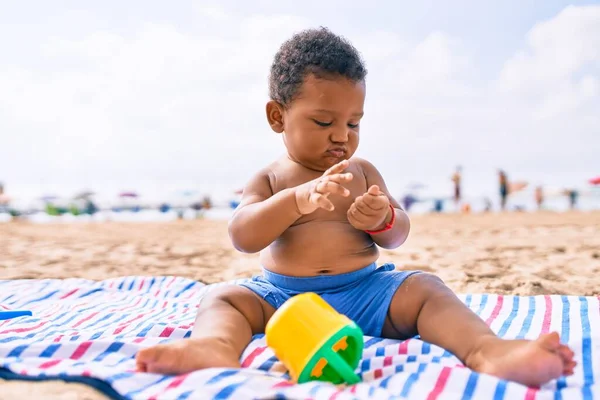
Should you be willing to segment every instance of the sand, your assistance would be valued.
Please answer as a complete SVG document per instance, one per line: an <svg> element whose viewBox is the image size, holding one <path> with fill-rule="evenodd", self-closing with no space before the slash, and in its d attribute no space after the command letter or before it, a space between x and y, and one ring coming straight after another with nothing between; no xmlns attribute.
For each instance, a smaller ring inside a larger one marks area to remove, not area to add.
<svg viewBox="0 0 600 400"><path fill-rule="evenodd" d="M437 274L456 292L528 295L551 294L600 295L600 212L586 213L505 213L470 215L439 215L413 216L411 237L400 249L381 252L380 262L393 262L401 269L419 269ZM260 271L257 255L242 254L233 249L228 238L226 221L197 220L166 223L120 223L37 225L24 223L0 224L0 279L47 278L79 277L96 280L123 275L178 275L209 283L249 276ZM91 388L82 385L57 382L6 382L0 380L0 399L25 398L66 399L106 399Z"/></svg>

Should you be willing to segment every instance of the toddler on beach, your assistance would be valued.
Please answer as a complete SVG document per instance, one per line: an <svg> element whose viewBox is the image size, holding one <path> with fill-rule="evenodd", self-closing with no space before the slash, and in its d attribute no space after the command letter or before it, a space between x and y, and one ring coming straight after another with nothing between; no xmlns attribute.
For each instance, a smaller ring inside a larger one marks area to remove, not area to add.
<svg viewBox="0 0 600 400"><path fill-rule="evenodd" d="M265 325L278 307L294 295L305 292L316 292L338 311L356 322L366 335L405 340L420 334L421 339L450 351L471 369L534 387L573 372L573 352L560 342L558 333L543 334L536 340L506 340L498 338L482 320L468 308L435 276L417 271L397 271L393 264L376 265L380 248L395 249L406 241L410 228L409 218L389 192L382 176L370 161L353 157L359 143L359 134L366 92L366 69L359 53L349 42L324 28L302 31L284 43L276 54L271 68L266 116L272 130L282 135L287 153L257 173L245 186L242 199L229 224L229 233L234 246L241 252L259 253L264 273L238 285L225 285L210 292L202 299L191 338L143 349L136 356L137 370L154 373L179 374L210 367L240 368L239 358L254 334L264 333Z"/></svg>

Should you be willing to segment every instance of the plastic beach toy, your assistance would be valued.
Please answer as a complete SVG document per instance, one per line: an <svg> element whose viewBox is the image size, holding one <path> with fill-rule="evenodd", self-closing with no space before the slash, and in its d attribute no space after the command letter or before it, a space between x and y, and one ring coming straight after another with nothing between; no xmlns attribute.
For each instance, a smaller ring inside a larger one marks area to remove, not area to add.
<svg viewBox="0 0 600 400"><path fill-rule="evenodd" d="M318 295L314 293L305 293L294 296L287 301L272 316L266 327L266 342L281 362L287 367L293 380L302 383L313 380L326 381L336 384L345 383L353 384L360 382L359 376L354 372L362 356L364 343L362 330L347 317L339 313Z"/></svg>
<svg viewBox="0 0 600 400"><path fill-rule="evenodd" d="M33 312L26 310L11 310L9 311L0 311L0 320L5 320L14 318L22 316L31 316Z"/></svg>

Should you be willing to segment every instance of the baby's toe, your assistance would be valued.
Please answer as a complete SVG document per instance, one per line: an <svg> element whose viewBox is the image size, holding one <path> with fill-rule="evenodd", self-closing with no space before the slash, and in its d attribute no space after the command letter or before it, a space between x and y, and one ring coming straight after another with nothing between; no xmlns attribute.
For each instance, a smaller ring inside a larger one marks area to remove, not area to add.
<svg viewBox="0 0 600 400"><path fill-rule="evenodd" d="M577 363L575 361L571 360L564 365L564 370L563 370L565 375L572 375L575 367L577 366Z"/></svg>
<svg viewBox="0 0 600 400"><path fill-rule="evenodd" d="M139 351L136 357L136 363L144 372L155 373L165 373L171 369L173 361L178 358L173 354L172 355L174 349L164 345L158 345L152 347L146 348Z"/></svg>
<svg viewBox="0 0 600 400"><path fill-rule="evenodd" d="M560 355L564 362L567 362L572 360L574 356L574 352L567 346L563 345L561 345L558 350L558 354Z"/></svg>
<svg viewBox="0 0 600 400"><path fill-rule="evenodd" d="M136 354L136 361L141 364L147 364L152 362L156 360L159 356L161 352L161 347L163 346L157 345L159 346L154 346L142 349Z"/></svg>
<svg viewBox="0 0 600 400"><path fill-rule="evenodd" d="M539 345L546 349L550 351L554 351L558 350L561 346L560 341L560 337L557 332L552 332L547 334L541 335L536 341Z"/></svg>

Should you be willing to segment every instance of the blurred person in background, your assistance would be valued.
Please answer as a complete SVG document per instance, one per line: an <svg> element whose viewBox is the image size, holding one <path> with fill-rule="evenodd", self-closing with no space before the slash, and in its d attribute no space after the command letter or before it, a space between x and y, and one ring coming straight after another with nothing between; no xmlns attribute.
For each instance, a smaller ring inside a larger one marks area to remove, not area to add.
<svg viewBox="0 0 600 400"><path fill-rule="evenodd" d="M538 186L535 190L535 199L537 206L538 210L540 210L543 208L544 198L544 194L542 186Z"/></svg>
<svg viewBox="0 0 600 400"><path fill-rule="evenodd" d="M506 206L506 201L509 193L508 188L508 179L506 174L503 170L499 170L498 172L499 176L499 184L500 198L500 202L501 210L504 211Z"/></svg>
<svg viewBox="0 0 600 400"><path fill-rule="evenodd" d="M461 199L461 191L462 171L462 167L458 165L455 172L452 177L452 180L454 184L454 196L453 196L456 208L458 211L460 203Z"/></svg>

